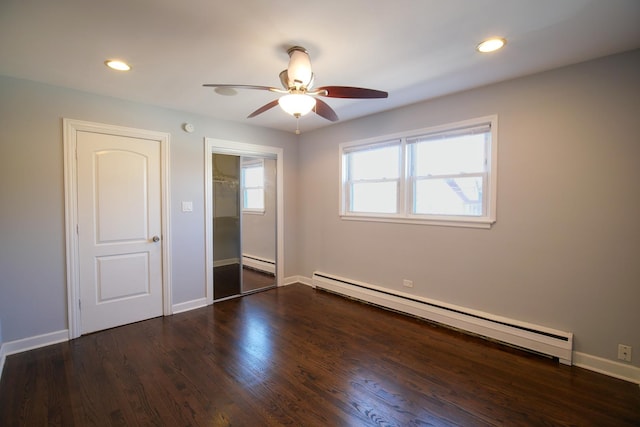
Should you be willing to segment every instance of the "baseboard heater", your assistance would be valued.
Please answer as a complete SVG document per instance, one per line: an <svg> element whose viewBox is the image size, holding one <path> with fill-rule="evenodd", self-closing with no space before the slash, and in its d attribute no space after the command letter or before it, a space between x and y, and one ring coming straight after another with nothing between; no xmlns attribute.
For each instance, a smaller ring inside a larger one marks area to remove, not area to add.
<svg viewBox="0 0 640 427"><path fill-rule="evenodd" d="M243 254L242 257L242 261L244 266L260 271L268 273L275 275L276 264L275 261L253 255Z"/></svg>
<svg viewBox="0 0 640 427"><path fill-rule="evenodd" d="M381 287L320 272L314 272L312 279L314 287L336 293L383 307L419 317L451 327L538 353L557 358L562 364L572 365L572 356L573 334L498 316L474 310L387 289Z"/></svg>

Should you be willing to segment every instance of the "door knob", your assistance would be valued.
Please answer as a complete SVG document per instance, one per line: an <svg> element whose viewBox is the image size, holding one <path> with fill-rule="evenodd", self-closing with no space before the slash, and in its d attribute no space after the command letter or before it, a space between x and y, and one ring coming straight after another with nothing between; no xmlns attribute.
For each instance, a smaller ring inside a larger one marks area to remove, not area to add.
<svg viewBox="0 0 640 427"><path fill-rule="evenodd" d="M157 242L160 241L160 237L158 236L153 236L152 240L153 242Z"/></svg>

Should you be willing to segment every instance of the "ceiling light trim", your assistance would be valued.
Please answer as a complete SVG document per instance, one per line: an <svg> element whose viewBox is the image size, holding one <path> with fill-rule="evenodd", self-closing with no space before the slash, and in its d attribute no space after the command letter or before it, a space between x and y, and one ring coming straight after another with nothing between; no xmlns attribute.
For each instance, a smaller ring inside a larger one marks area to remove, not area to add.
<svg viewBox="0 0 640 427"><path fill-rule="evenodd" d="M505 47L507 43L506 39L502 37L491 37L481 42L476 46L476 50L481 53L489 53L494 52L501 49Z"/></svg>
<svg viewBox="0 0 640 427"><path fill-rule="evenodd" d="M127 63L125 61L114 59L109 59L104 62L104 64L108 67L113 70L120 71L129 71L131 70L131 66Z"/></svg>

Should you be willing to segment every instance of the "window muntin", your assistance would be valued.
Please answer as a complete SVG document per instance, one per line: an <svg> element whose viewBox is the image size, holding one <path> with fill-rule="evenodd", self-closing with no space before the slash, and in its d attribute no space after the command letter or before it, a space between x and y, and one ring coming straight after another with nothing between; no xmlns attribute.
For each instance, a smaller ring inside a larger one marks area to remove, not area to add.
<svg viewBox="0 0 640 427"><path fill-rule="evenodd" d="M340 148L342 161L341 200L341 216L345 219L356 219L480 227L488 228L495 220L497 140L497 117L491 116L399 135L398 139L388 142L367 141L342 144Z"/></svg>
<svg viewBox="0 0 640 427"><path fill-rule="evenodd" d="M264 196L264 163L262 159L243 162L242 167L242 208L244 212L264 213L265 209Z"/></svg>

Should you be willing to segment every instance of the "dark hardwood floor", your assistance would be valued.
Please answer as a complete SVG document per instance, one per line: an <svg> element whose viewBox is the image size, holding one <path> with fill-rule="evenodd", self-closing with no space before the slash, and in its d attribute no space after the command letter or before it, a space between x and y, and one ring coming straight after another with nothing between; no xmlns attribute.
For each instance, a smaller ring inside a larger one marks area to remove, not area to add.
<svg viewBox="0 0 640 427"><path fill-rule="evenodd" d="M164 318L158 318L88 335L75 340L7 357L0 385L0 426L89 426L93 425L220 426L485 426L640 426L640 390L639 386L473 337L298 284L217 303L212 306Z"/></svg>
<svg viewBox="0 0 640 427"><path fill-rule="evenodd" d="M277 285L275 275L246 267L241 268L240 264L232 264L214 268L214 300L225 298L251 292L268 287ZM240 274L242 274L242 283L240 280Z"/></svg>
<svg viewBox="0 0 640 427"><path fill-rule="evenodd" d="M214 268L214 275L213 279L214 283L214 300L230 297L241 293L240 264L231 264L227 265L221 266Z"/></svg>
<svg viewBox="0 0 640 427"><path fill-rule="evenodd" d="M243 280L242 284L243 292L250 292L269 287L276 286L276 278L274 274L269 273L258 270L244 266L243 269Z"/></svg>

